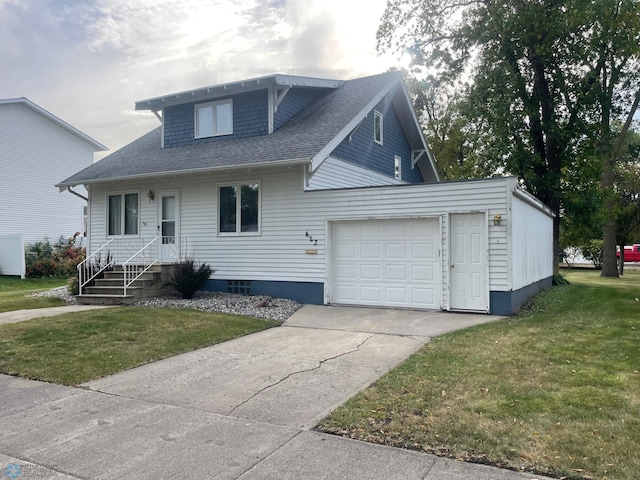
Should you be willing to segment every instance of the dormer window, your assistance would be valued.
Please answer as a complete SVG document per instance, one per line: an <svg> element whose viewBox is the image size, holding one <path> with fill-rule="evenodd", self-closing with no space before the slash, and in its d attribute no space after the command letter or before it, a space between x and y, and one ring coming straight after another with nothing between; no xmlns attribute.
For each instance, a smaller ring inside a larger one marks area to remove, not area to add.
<svg viewBox="0 0 640 480"><path fill-rule="evenodd" d="M195 105L195 138L202 138L215 136L228 135L233 133L233 106L231 98L226 100Z"/></svg>
<svg viewBox="0 0 640 480"><path fill-rule="evenodd" d="M377 111L374 111L374 141L382 146L383 142L383 114Z"/></svg>

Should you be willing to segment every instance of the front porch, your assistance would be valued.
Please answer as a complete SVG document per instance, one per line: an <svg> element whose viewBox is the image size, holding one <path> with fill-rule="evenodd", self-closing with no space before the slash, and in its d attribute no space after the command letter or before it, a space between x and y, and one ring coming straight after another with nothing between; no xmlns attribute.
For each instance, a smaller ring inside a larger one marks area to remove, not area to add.
<svg viewBox="0 0 640 480"><path fill-rule="evenodd" d="M92 305L112 305L131 304L139 299L163 295L172 292L168 284L174 264L188 256L187 239L183 237L165 236L158 236L150 240L142 238L130 239L112 238L78 265L79 279L79 293L76 298L79 304Z"/></svg>

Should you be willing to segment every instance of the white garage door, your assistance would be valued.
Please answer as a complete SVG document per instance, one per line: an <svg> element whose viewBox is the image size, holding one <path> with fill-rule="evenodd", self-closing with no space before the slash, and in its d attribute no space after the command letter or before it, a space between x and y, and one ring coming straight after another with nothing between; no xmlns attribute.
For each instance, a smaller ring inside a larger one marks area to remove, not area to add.
<svg viewBox="0 0 640 480"><path fill-rule="evenodd" d="M439 249L440 241L439 223L437 219L406 219L402 220L377 220L334 222L332 228L331 303L360 305L441 309L441 279Z"/></svg>

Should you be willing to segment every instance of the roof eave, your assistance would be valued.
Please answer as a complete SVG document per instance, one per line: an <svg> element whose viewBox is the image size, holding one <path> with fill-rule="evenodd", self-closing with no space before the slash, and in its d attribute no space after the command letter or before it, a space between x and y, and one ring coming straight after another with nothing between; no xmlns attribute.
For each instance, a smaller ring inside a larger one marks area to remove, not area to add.
<svg viewBox="0 0 640 480"><path fill-rule="evenodd" d="M337 89L344 81L318 78L276 74L257 78L199 88L139 101L135 102L135 110L147 110L158 111L165 107L187 102L204 100L267 88L271 86L290 86L312 88Z"/></svg>
<svg viewBox="0 0 640 480"><path fill-rule="evenodd" d="M69 182L65 181L55 184L60 190L79 185L87 185L110 182L127 181L139 179L165 177L170 176L185 175L223 171L273 167L299 165L311 163L311 158L298 158L296 159L290 159L253 164L226 166L221 166L200 168L147 173L117 177L79 180Z"/></svg>

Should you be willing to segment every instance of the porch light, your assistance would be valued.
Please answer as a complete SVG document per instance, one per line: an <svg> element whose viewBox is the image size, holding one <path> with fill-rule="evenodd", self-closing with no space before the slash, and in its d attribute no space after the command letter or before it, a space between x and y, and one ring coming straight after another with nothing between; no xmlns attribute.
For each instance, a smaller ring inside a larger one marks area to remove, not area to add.
<svg viewBox="0 0 640 480"><path fill-rule="evenodd" d="M150 189L147 195L149 199L150 202L154 200L155 199L155 195L153 191L151 190Z"/></svg>
<svg viewBox="0 0 640 480"><path fill-rule="evenodd" d="M499 226L501 221L501 216L499 213L495 213L493 217L493 221L494 225Z"/></svg>

